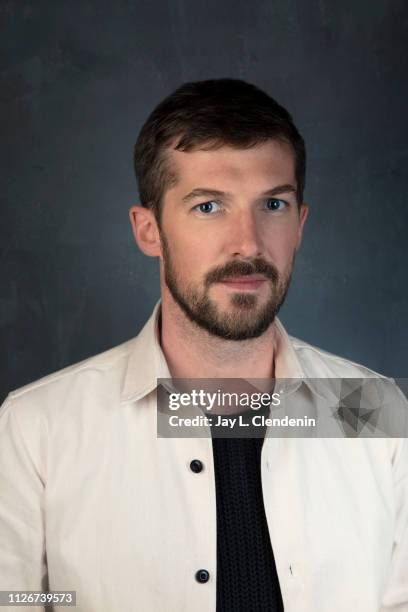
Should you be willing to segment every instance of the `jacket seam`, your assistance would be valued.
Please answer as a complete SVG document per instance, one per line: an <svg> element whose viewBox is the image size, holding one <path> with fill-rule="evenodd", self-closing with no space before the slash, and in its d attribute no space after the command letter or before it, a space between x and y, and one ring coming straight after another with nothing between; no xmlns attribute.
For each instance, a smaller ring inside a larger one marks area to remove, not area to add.
<svg viewBox="0 0 408 612"><path fill-rule="evenodd" d="M317 354L322 358L327 358L340 364L344 363L352 365L361 370L364 370L382 378L386 378L390 380L394 380L391 378L383 375L363 365L346 358L334 355L326 351L322 351L318 348L311 345L304 345L296 344L296 342L292 341L294 347L296 351L307 350L312 351Z"/></svg>
<svg viewBox="0 0 408 612"><path fill-rule="evenodd" d="M104 371L112 367L119 360L125 358L129 359L129 353L119 356L113 361L103 366L101 365L97 367L89 362L93 359L93 357L89 358L88 362L79 367L71 366L75 369L65 372L50 374L48 380L40 380L29 383L24 388L11 391L9 394L10 399L18 398L34 390L53 383L66 377L73 376L85 370L94 371Z"/></svg>

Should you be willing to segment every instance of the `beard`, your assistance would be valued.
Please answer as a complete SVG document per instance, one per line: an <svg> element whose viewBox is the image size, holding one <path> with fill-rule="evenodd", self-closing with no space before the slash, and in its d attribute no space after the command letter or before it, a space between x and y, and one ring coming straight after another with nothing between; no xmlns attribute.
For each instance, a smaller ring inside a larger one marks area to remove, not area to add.
<svg viewBox="0 0 408 612"><path fill-rule="evenodd" d="M280 308L284 302L290 283L294 259L293 255L290 270L286 277L282 277L273 265L260 257L256 258L251 261L232 261L221 267L214 268L207 273L204 280L204 289L200 290L192 285L182 288L179 278L172 261L168 244L163 232L160 232L162 247L165 282L174 300L188 318L191 321L212 335L227 340L241 341L258 337L265 332L273 322ZM270 294L264 305L260 303L259 295L236 291L230 295L230 312L222 312L214 301L209 297L209 289L212 284L228 279L246 276L253 274L262 274L269 280Z"/></svg>

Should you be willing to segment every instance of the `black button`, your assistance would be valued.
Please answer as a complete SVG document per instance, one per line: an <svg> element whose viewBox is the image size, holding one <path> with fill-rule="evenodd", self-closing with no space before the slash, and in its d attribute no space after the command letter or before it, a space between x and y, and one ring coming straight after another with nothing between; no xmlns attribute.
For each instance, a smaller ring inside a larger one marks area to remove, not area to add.
<svg viewBox="0 0 408 612"><path fill-rule="evenodd" d="M195 473L200 473L203 469L203 464L200 460L196 459L195 459L191 461L190 465L190 469Z"/></svg>
<svg viewBox="0 0 408 612"><path fill-rule="evenodd" d="M208 571L204 569L201 569L197 571L195 575L196 580L201 583L205 583L208 582L210 576Z"/></svg>

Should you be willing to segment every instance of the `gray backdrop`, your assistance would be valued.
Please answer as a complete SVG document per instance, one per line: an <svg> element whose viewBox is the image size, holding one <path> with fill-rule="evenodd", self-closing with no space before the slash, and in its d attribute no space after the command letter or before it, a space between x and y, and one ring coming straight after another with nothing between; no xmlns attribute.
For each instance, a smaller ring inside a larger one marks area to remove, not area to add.
<svg viewBox="0 0 408 612"><path fill-rule="evenodd" d="M138 199L132 167L132 148L142 123L155 105L183 81L217 77L245 78L263 88L289 109L308 144L307 202L312 206L291 289L280 317L293 335L392 376L407 377L407 290L406 282L407 230L407 62L408 6L405 0L284 0L128 1L1 0L1 22L1 165L0 328L1 336L0 401L12 389L137 335L158 296L158 264L136 252L128 221L128 207Z"/></svg>

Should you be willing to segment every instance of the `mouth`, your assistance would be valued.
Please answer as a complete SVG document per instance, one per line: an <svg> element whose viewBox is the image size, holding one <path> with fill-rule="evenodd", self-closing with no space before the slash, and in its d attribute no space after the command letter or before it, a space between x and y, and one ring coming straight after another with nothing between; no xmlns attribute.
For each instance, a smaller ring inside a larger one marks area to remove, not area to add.
<svg viewBox="0 0 408 612"><path fill-rule="evenodd" d="M255 291L259 289L267 280L264 276L258 275L250 275L252 276L237 277L229 279L224 279L219 282L223 285L228 289L236 291Z"/></svg>

